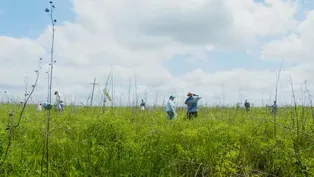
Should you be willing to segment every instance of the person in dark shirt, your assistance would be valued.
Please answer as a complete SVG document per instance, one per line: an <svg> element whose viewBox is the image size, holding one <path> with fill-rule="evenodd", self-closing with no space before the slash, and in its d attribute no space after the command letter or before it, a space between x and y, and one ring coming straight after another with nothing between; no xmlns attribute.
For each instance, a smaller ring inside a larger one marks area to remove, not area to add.
<svg viewBox="0 0 314 177"><path fill-rule="evenodd" d="M250 111L250 101L249 103L246 99L244 105L246 109L246 111Z"/></svg>
<svg viewBox="0 0 314 177"><path fill-rule="evenodd" d="M141 102L142 101L140 105L141 109L141 110L145 110L146 106L146 104L142 98Z"/></svg>

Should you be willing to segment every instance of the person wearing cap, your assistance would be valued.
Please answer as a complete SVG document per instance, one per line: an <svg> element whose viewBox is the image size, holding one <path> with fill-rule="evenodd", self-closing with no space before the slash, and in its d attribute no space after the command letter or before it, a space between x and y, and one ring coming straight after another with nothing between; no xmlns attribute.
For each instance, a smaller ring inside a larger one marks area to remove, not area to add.
<svg viewBox="0 0 314 177"><path fill-rule="evenodd" d="M247 112L250 111L250 102L249 102L246 100L245 99L244 105L246 109Z"/></svg>
<svg viewBox="0 0 314 177"><path fill-rule="evenodd" d="M175 106L173 102L174 98L175 98L174 96L170 96L166 106L166 111L168 115L168 118L171 120L175 118L176 114Z"/></svg>
<svg viewBox="0 0 314 177"><path fill-rule="evenodd" d="M59 91L55 91L54 95L56 95L55 105L58 111L64 111L64 106L63 97L60 93Z"/></svg>
<svg viewBox="0 0 314 177"><path fill-rule="evenodd" d="M190 119L192 118L192 116L196 118L197 117L198 109L198 101L202 98L198 95L194 94L190 92L186 95L189 97L185 100L185 104L187 105L187 118Z"/></svg>
<svg viewBox="0 0 314 177"><path fill-rule="evenodd" d="M275 103L271 106L272 110L272 113L275 114L277 113L278 107L277 102L276 101L272 102Z"/></svg>
<svg viewBox="0 0 314 177"><path fill-rule="evenodd" d="M146 104L143 99L141 99L141 103L140 106L142 111L144 111L146 107Z"/></svg>

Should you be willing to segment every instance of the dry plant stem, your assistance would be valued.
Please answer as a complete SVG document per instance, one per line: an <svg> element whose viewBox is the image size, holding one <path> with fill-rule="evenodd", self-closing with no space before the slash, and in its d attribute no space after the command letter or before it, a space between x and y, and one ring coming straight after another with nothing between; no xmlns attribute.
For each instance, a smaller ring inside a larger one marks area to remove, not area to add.
<svg viewBox="0 0 314 177"><path fill-rule="evenodd" d="M294 106L296 118L297 130L297 140L299 136L299 123L297 109L297 105L294 91L293 84L291 76L289 76L290 78L290 80L292 91L294 102Z"/></svg>
<svg viewBox="0 0 314 177"><path fill-rule="evenodd" d="M93 83L89 83L93 85L92 90L91 100L90 104L91 108L93 103L94 93L95 85L97 85L96 80L96 78L94 78L94 82Z"/></svg>
<svg viewBox="0 0 314 177"><path fill-rule="evenodd" d="M311 108L311 115L313 123L314 123L314 112L313 107L312 100L311 96L312 97L308 89L307 85L307 81L305 79L304 85L305 83L305 88L308 95L310 110Z"/></svg>
<svg viewBox="0 0 314 177"><path fill-rule="evenodd" d="M91 96L89 95L86 100L86 104L84 105L88 105L89 100Z"/></svg>
<svg viewBox="0 0 314 177"><path fill-rule="evenodd" d="M302 83L300 89L301 90L301 94L302 108L301 116L299 117L302 119L300 119L302 122L301 126L302 130L305 130L305 125L306 121L305 112L306 101L306 97L305 93L303 96L303 92L306 93L306 80L304 83L305 87L303 91L302 87Z"/></svg>
<svg viewBox="0 0 314 177"><path fill-rule="evenodd" d="M313 124L314 122L314 110L313 109L312 100L310 100L310 103L312 116Z"/></svg>
<svg viewBox="0 0 314 177"><path fill-rule="evenodd" d="M134 73L134 77L135 87L135 105L136 103L135 108L138 107L138 99L137 86L137 79L136 74L134 69L133 68Z"/></svg>
<svg viewBox="0 0 314 177"><path fill-rule="evenodd" d="M19 103L17 101L13 101L15 100L11 98L6 94L2 94L4 93L1 94L7 99L7 102L14 103Z"/></svg>
<svg viewBox="0 0 314 177"><path fill-rule="evenodd" d="M30 93L27 97L23 105L21 112L20 112L18 121L16 125L13 125L13 114L11 113L9 117L9 127L8 127L10 131L9 136L9 141L5 151L5 155L1 163L0 164L0 168L2 168L6 159L7 159L8 153L12 143L12 139L14 134L14 128L15 128L19 127L20 123L26 108L26 106L29 100L34 92L38 82L39 76L39 72L40 64L39 62L39 67L37 71L36 69L36 79L34 85L32 85L32 89ZM41 59L40 60L41 62Z"/></svg>
<svg viewBox="0 0 314 177"><path fill-rule="evenodd" d="M303 169L307 166L304 166L300 156L299 153L299 149L297 144L295 143L293 143L294 147L294 153L297 160L297 164ZM305 176L307 177L308 175L309 174L305 171L302 171Z"/></svg>
<svg viewBox="0 0 314 177"><path fill-rule="evenodd" d="M157 106L158 95L158 91L156 91L156 95L154 103L154 108L158 107Z"/></svg>
<svg viewBox="0 0 314 177"><path fill-rule="evenodd" d="M52 39L51 43L50 62L50 66L49 91L48 90L49 94L48 102L51 106L52 100L51 102L52 92L52 78L53 74L54 56L54 48L55 30L55 24L56 20L53 18L53 14L55 6L53 4L51 0L50 2L50 9L49 14L52 25ZM46 117L47 115L47 123L45 135L45 144L44 148L43 155L45 154L46 158L46 174L48 177L49 173L49 134L51 115L51 110L50 108L47 112ZM41 167L41 177L43 174L43 160L42 158ZM45 153L44 152L45 150Z"/></svg>
<svg viewBox="0 0 314 177"><path fill-rule="evenodd" d="M131 97L130 99L131 95L131 79L129 76L129 81L128 94L128 107L132 106L131 105Z"/></svg>
<svg viewBox="0 0 314 177"><path fill-rule="evenodd" d="M47 75L48 87L47 87L49 91L50 79L49 68L47 72L46 71ZM47 95L47 101L49 104L49 100L50 94L48 90Z"/></svg>
<svg viewBox="0 0 314 177"><path fill-rule="evenodd" d="M10 128L9 126L10 133L9 131L8 145L7 145L3 159L0 164L0 168L1 170L3 166L6 159L7 159L8 153L12 143L12 139L14 130L14 127L12 126ZM12 120L13 116L13 114L10 114L9 117L9 125L12 125L13 122Z"/></svg>
<svg viewBox="0 0 314 177"><path fill-rule="evenodd" d="M13 126L16 128L20 125L20 122L25 111L25 110L27 103L29 100L32 94L34 93L35 89L35 88L37 85L38 80L39 76L39 72L38 70L36 78L35 83L33 86L31 91L23 105L22 109L20 113L19 118L17 125Z"/></svg>
<svg viewBox="0 0 314 177"><path fill-rule="evenodd" d="M25 80L24 81L25 85L25 89L24 98L25 96L24 101L25 103L28 95L28 79L27 74L26 72Z"/></svg>
<svg viewBox="0 0 314 177"><path fill-rule="evenodd" d="M109 91L108 90L108 85L110 77L112 73L112 69L111 67L109 74L105 83L104 94L104 99L106 96L105 92ZM103 101L103 107L102 105L103 109L103 115L105 112L105 98Z"/></svg>
<svg viewBox="0 0 314 177"><path fill-rule="evenodd" d="M112 98L111 105L112 112L113 114L114 100L114 83L113 74L112 72L111 79L111 98L112 96L111 100Z"/></svg>
<svg viewBox="0 0 314 177"><path fill-rule="evenodd" d="M276 84L275 97L275 101L277 105L278 88L278 85L281 72L282 67L283 59L282 59L280 67L278 74L278 76L276 80ZM274 121L274 137L276 140L277 128L276 130L277 126L276 128L277 121L276 120L277 112L274 113L274 119L273 117Z"/></svg>

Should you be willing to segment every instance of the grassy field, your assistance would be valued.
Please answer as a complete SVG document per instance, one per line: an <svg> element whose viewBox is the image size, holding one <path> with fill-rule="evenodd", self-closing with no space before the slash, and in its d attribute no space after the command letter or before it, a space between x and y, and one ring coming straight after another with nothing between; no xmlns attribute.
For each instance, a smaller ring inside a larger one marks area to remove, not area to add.
<svg viewBox="0 0 314 177"><path fill-rule="evenodd" d="M175 120L168 120L163 108L153 109L142 111L132 108L108 108L104 115L101 108L89 108L67 107L64 113L53 112L50 131L49 144L49 176L185 176L314 176L314 125L310 108L299 108L296 116L294 108L279 108L276 129L277 135L274 139L274 119L269 110L262 108L253 108L248 114L244 109L228 108L201 108L198 118L191 120L185 120L185 110L179 110L179 117ZM19 127L12 129L12 143L6 160L0 172L1 176L41 176L41 164L44 144L46 119L45 112L37 112L34 106L29 106L26 111ZM17 121L20 108L9 105L0 105L1 125L0 140L1 144L0 153L2 162L11 130L6 130L10 112L14 107L15 111L12 117L13 123Z"/></svg>

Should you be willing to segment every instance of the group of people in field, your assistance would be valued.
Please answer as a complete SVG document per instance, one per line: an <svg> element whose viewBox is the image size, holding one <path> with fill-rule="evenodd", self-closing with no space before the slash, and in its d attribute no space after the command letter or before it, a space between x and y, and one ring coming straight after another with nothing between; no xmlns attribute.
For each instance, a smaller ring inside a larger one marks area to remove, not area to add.
<svg viewBox="0 0 314 177"><path fill-rule="evenodd" d="M200 96L191 92L190 91L187 95L187 97L184 103L187 105L187 118L190 119L194 117L195 119L198 115L198 102L201 98ZM173 102L175 98L174 96L170 96L166 106L166 111L169 119L173 119L177 117L177 115L174 102Z"/></svg>
<svg viewBox="0 0 314 177"><path fill-rule="evenodd" d="M201 98L200 96L191 92L189 92L185 101L185 105L187 105L187 118L190 119L198 116L198 102ZM176 107L174 103L174 101L175 97L171 95L168 100L166 107L166 112L169 119L173 119L177 117ZM140 106L142 111L146 109L146 104L142 98Z"/></svg>
<svg viewBox="0 0 314 177"><path fill-rule="evenodd" d="M198 115L198 102L201 98L200 96L191 92L189 92L185 101L185 105L187 105L187 118L190 119L194 117L195 119ZM166 106L166 111L169 119L173 119L177 117L176 108L174 102L175 97L174 96L170 96ZM274 104L270 106L271 110L272 113L275 114L277 113L278 106L275 100L273 103ZM251 103L246 100L245 99L244 106L247 112L250 111L251 105ZM142 104L145 104L142 99Z"/></svg>
<svg viewBox="0 0 314 177"><path fill-rule="evenodd" d="M186 115L188 119L195 118L198 116L198 102L201 98L200 96L191 92L187 93L187 97L184 102L187 107L187 115ZM55 97L55 101L54 105L52 105L46 102L47 103L40 103L37 108L38 111L47 110L51 110L54 106L57 111L64 111L64 100L62 95L58 90L54 92ZM166 107L166 112L169 119L173 119L177 117L176 107L174 103L174 101L175 97L171 95L168 100ZM273 104L274 105L268 106L272 108L272 113L277 113L278 106L275 100ZM246 100L245 99L244 106L246 110L246 111L250 111L251 103ZM142 98L140 106L142 111L146 109L146 104Z"/></svg>
<svg viewBox="0 0 314 177"><path fill-rule="evenodd" d="M47 102L42 104L41 102L37 107L37 110L40 111L45 110L49 110L53 108L53 107L58 111L64 111L64 106L65 108L63 96L60 92L60 90L59 92L58 90L54 92L55 97L55 101L54 105L52 105L48 103Z"/></svg>
<svg viewBox="0 0 314 177"><path fill-rule="evenodd" d="M275 101L274 100L273 105L269 106L265 106L268 107L272 108L271 109L271 111L273 114L277 113L278 105L277 106L277 101ZM244 105L247 112L250 111L250 102L249 102L246 100L245 99Z"/></svg>

